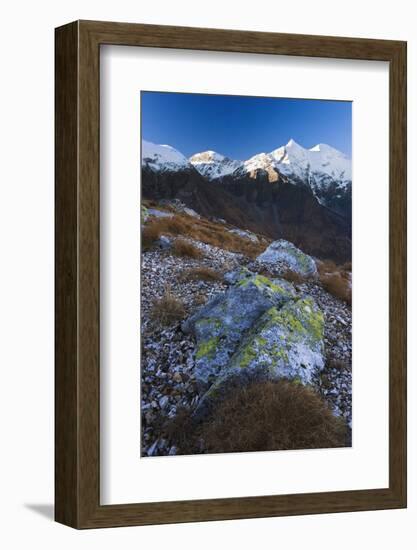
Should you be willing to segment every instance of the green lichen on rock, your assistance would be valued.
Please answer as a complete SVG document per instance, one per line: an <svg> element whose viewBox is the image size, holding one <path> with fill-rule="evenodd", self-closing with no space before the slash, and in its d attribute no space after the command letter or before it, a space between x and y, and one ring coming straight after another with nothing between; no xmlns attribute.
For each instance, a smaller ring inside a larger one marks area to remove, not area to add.
<svg viewBox="0 0 417 550"><path fill-rule="evenodd" d="M225 273L224 278L225 281L230 284L235 284L243 280L252 276L253 276L253 274L249 269L244 266L236 270L235 270Z"/></svg>
<svg viewBox="0 0 417 550"><path fill-rule="evenodd" d="M148 208L146 206L142 205L141 206L141 224L144 224L149 216Z"/></svg>
<svg viewBox="0 0 417 550"><path fill-rule="evenodd" d="M201 342L198 347L196 354L196 358L198 359L214 357L218 343L218 339L217 337L213 337L206 341Z"/></svg>
<svg viewBox="0 0 417 550"><path fill-rule="evenodd" d="M231 357L235 352L245 335L262 315L266 311L273 307L279 307L295 298L295 289L290 283L277 279L271 280L263 276L248 273L244 273L245 277L231 286L225 291L214 296L206 305L201 308L183 324L183 330L194 334L197 344L197 350L195 370L196 379L202 388L211 383L212 378L222 376L223 370L227 369ZM221 345L216 345L210 354L205 353L208 344L213 338L217 338Z"/></svg>
<svg viewBox="0 0 417 550"><path fill-rule="evenodd" d="M250 345L246 346L241 352L241 357L239 365L240 368L245 368L256 358L257 354L257 349L265 345L267 341L263 338L256 338L254 342Z"/></svg>
<svg viewBox="0 0 417 550"><path fill-rule="evenodd" d="M269 295L274 295L282 297L283 300L290 300L295 295L292 285L283 280L277 279L272 280L262 275L255 274L252 276L241 280L237 283L237 287L246 288L252 285L254 286L264 294Z"/></svg>
<svg viewBox="0 0 417 550"><path fill-rule="evenodd" d="M229 371L236 369L251 369L255 371L264 370L267 376L271 378L285 377L291 379L298 378L304 383L309 383L314 372L324 367L323 346L324 319L322 313L311 298L304 298L286 304L280 309L273 307L263 314L259 320L248 333L232 358L229 367Z"/></svg>
<svg viewBox="0 0 417 550"><path fill-rule="evenodd" d="M258 262L265 264L283 264L289 269L304 277L315 277L317 274L317 268L314 259L300 250L292 243L288 241L281 239L272 243L268 247L257 259Z"/></svg>
<svg viewBox="0 0 417 550"><path fill-rule="evenodd" d="M280 311L275 308L271 308L267 313L268 322L266 326L271 326L278 324L288 329L290 334L289 338L294 341L306 335L313 341L319 341L323 340L324 322L323 314L317 306L312 298L306 297L292 303L291 306Z"/></svg>
<svg viewBox="0 0 417 550"><path fill-rule="evenodd" d="M238 285L243 287L249 284L253 284L262 291L265 287L274 292L284 293L288 292L283 288L266 277L258 274L257 274L252 277L248 279L244 279L239 282Z"/></svg>

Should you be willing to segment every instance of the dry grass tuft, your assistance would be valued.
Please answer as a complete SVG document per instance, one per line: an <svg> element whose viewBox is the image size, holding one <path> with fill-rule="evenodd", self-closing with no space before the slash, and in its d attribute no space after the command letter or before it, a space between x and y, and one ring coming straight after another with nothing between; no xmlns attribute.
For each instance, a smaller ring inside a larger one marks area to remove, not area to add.
<svg viewBox="0 0 417 550"><path fill-rule="evenodd" d="M206 281L218 281L222 279L222 274L215 270L209 267L203 267L199 267L192 269L187 270L181 273L179 277L179 281L201 280Z"/></svg>
<svg viewBox="0 0 417 550"><path fill-rule="evenodd" d="M342 274L344 273L338 272L324 276L321 280L322 285L325 290L337 298L345 302L349 305L351 305L352 299L351 283L349 279Z"/></svg>
<svg viewBox="0 0 417 550"><path fill-rule="evenodd" d="M153 321L161 324L162 325L169 325L183 319L186 315L186 311L182 302L172 294L171 290L168 286L165 290L164 295L160 298L156 298L153 302L150 316Z"/></svg>
<svg viewBox="0 0 417 550"><path fill-rule="evenodd" d="M335 417L321 398L311 390L299 384L292 383L285 380L273 382L259 382L243 387L235 387L216 406L209 418L199 425L194 426L192 420L184 411L171 427L170 435L175 441L181 454L196 453L218 453L341 447L346 446L347 429L343 421Z"/></svg>
<svg viewBox="0 0 417 550"><path fill-rule="evenodd" d="M199 259L203 257L203 254L201 250L187 240L181 238L175 240L172 247L172 253L180 257L186 257L195 259Z"/></svg>
<svg viewBox="0 0 417 550"><path fill-rule="evenodd" d="M325 290L337 298L345 302L349 305L351 305L352 299L351 276L351 272L352 266L350 262L346 263L341 266L337 266L334 262L328 261L320 262L318 266L320 282Z"/></svg>
<svg viewBox="0 0 417 550"><path fill-rule="evenodd" d="M178 214L171 218L155 218L148 221L142 231L142 245L144 250L151 248L152 244L162 235L181 236L190 238L217 247L234 252L240 253L253 259L265 249L268 243L254 243L249 240L230 233L225 225L215 222L203 218L199 219L185 214Z"/></svg>

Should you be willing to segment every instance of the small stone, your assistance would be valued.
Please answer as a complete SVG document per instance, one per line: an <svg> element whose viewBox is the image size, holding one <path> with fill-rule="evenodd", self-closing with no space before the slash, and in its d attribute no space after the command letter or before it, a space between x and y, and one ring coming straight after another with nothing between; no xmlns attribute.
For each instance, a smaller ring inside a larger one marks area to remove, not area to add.
<svg viewBox="0 0 417 550"><path fill-rule="evenodd" d="M169 397L167 396L162 396L164 397L160 398L159 403L160 408L163 409L168 405L169 401Z"/></svg>
<svg viewBox="0 0 417 550"><path fill-rule="evenodd" d="M178 383L182 383L182 377L180 373L176 372L173 377L173 380Z"/></svg>
<svg viewBox="0 0 417 550"><path fill-rule="evenodd" d="M159 440L158 438L149 448L147 452L148 456L155 456L158 448Z"/></svg>

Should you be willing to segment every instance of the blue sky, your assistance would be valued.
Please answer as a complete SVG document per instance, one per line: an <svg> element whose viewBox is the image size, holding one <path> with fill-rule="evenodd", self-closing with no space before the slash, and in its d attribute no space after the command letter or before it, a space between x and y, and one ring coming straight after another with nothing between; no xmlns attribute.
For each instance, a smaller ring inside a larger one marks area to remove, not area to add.
<svg viewBox="0 0 417 550"><path fill-rule="evenodd" d="M292 138L302 146L309 148L319 143L327 143L351 157L351 102L299 99L274 98L154 92L141 92L142 109L142 138L158 144L169 144L188 157L195 153L207 150L213 150L234 159L244 160L260 152L269 152L286 143Z"/></svg>

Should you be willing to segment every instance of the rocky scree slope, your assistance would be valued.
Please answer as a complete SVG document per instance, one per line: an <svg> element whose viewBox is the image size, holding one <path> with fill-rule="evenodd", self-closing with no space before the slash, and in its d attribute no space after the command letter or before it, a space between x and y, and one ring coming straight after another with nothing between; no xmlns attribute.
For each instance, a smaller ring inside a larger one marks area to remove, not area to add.
<svg viewBox="0 0 417 550"><path fill-rule="evenodd" d="M330 295L321 287L311 266L315 261L288 242L280 241L272 243L256 260L190 239L193 245L200 249L203 256L197 259L173 256L170 248L174 239L167 237L167 246L162 249L156 246L142 254L142 358L142 455L147 456L175 454L179 451L163 427L183 409L198 418L202 418L216 401L226 395L229 382L250 383L256 380L272 380L284 377L312 387L328 404L335 414L351 422L351 310L347 305ZM163 326L151 318L154 300L163 296L168 285L172 294L185 305L185 319ZM224 276L218 280L192 280L183 277L185 271L203 267L213 269ZM288 268L305 275L307 267L311 276L304 282L293 284L282 278ZM263 275L266 268L270 276Z"/></svg>

